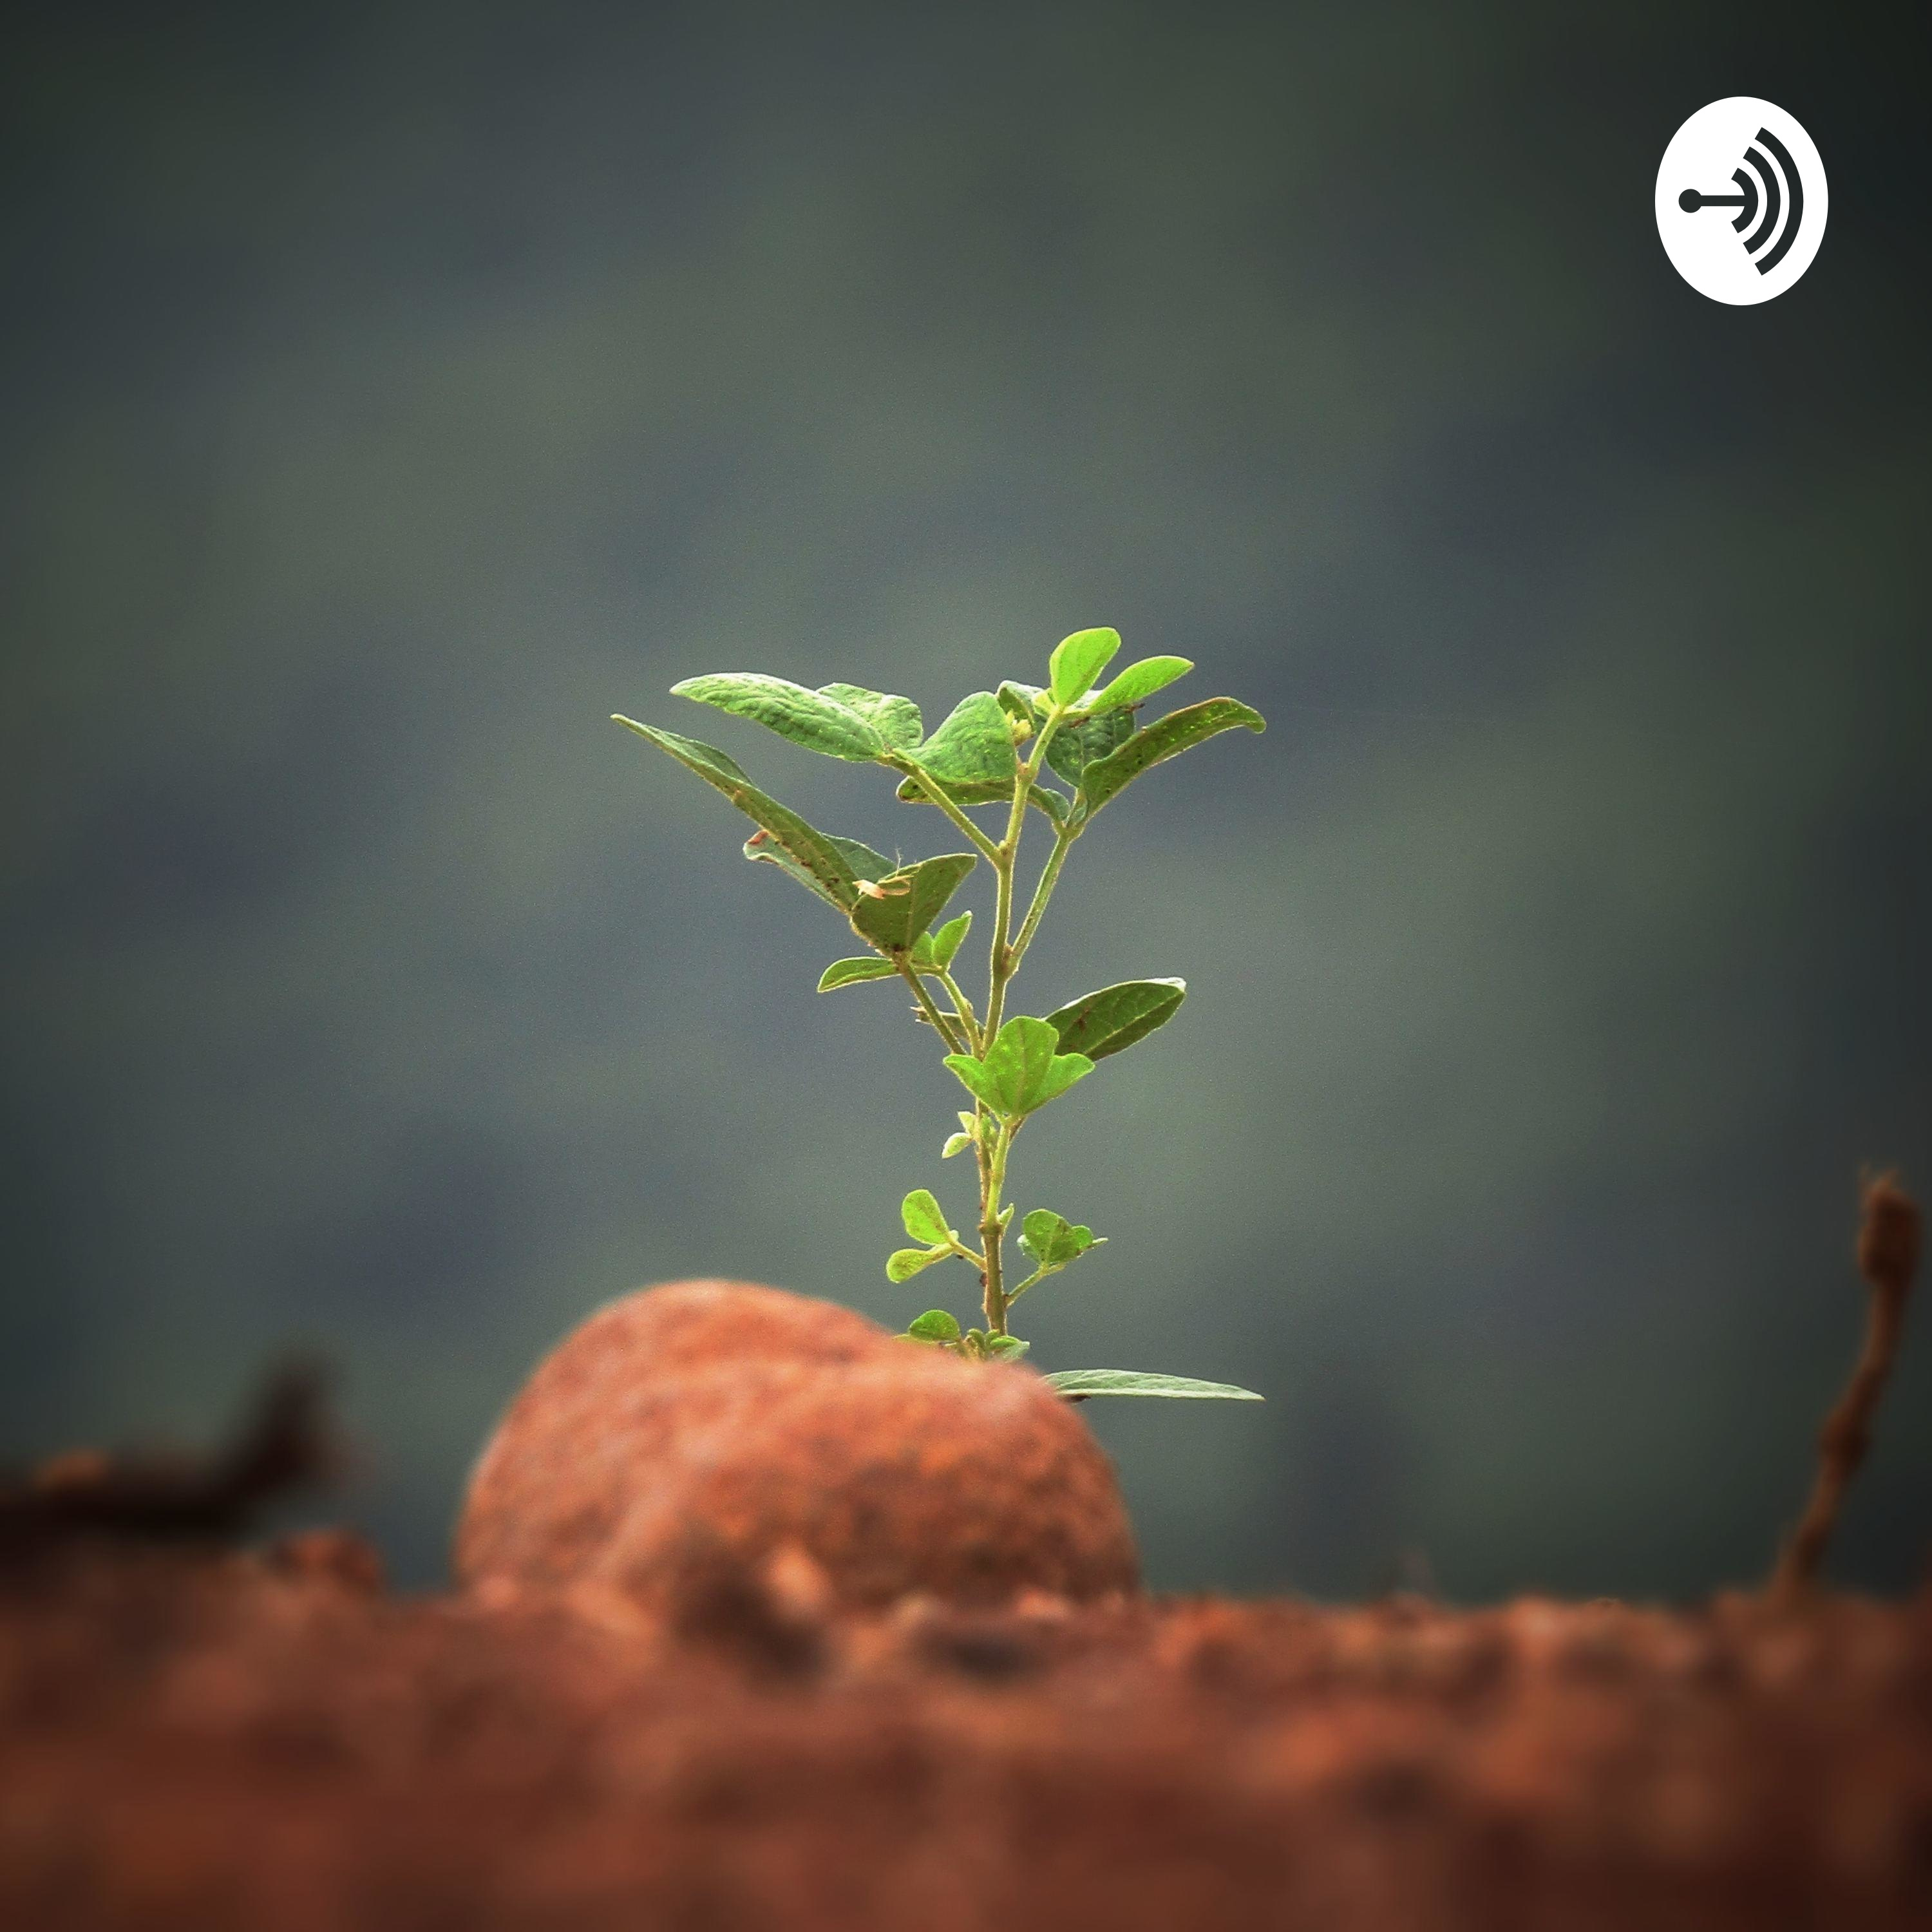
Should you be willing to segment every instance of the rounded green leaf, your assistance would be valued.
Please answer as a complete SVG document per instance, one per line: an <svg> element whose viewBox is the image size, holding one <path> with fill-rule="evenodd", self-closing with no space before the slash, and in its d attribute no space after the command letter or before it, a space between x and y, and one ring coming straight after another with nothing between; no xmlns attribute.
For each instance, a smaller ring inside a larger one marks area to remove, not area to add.
<svg viewBox="0 0 1932 1932"><path fill-rule="evenodd" d="M942 1147L942 1159L949 1159L973 1145L973 1136L962 1131L949 1136Z"/></svg>
<svg viewBox="0 0 1932 1932"><path fill-rule="evenodd" d="M1024 1340L1009 1334L988 1336L984 1346L986 1354L996 1359L1016 1360L1029 1351L1030 1344Z"/></svg>
<svg viewBox="0 0 1932 1932"><path fill-rule="evenodd" d="M1194 669L1192 662L1178 656L1157 656L1136 662L1088 700L1085 708L1096 716L1111 708L1136 705Z"/></svg>
<svg viewBox="0 0 1932 1932"><path fill-rule="evenodd" d="M778 850L767 853L761 843L756 856L770 856L829 903L848 913L858 897L856 878L867 874L854 871L848 852L868 849L824 834L753 785L734 760L712 746L617 714L613 720L661 748L720 792L758 824Z"/></svg>
<svg viewBox="0 0 1932 1932"><path fill-rule="evenodd" d="M920 1188L908 1193L902 1201L902 1216L906 1233L914 1240L929 1244L947 1245L952 1235L935 1196L928 1190Z"/></svg>
<svg viewBox="0 0 1932 1932"><path fill-rule="evenodd" d="M867 762L877 759L887 749L887 742L876 724L835 697L763 674L707 674L680 681L671 688L672 692L750 719L808 748L849 760Z"/></svg>
<svg viewBox="0 0 1932 1932"><path fill-rule="evenodd" d="M1095 1246L1104 1244L1094 1236L1090 1226L1071 1223L1053 1210L1038 1209L1029 1212L1023 1220L1021 1244L1041 1269L1057 1273Z"/></svg>
<svg viewBox="0 0 1932 1932"><path fill-rule="evenodd" d="M849 916L858 934L884 951L907 952L926 932L978 862L974 854L961 854L938 856L870 881L880 896L874 897L855 885L855 900Z"/></svg>
<svg viewBox="0 0 1932 1932"><path fill-rule="evenodd" d="M1074 1400L1096 1396L1112 1396L1262 1401L1265 1399L1256 1392L1235 1385L1157 1373L1103 1369L1061 1371L1048 1375L1045 1379L1062 1394Z"/></svg>
<svg viewBox="0 0 1932 1932"><path fill-rule="evenodd" d="M1116 749L1087 766L1081 782L1085 816L1090 816L1144 771L1222 731L1241 726L1258 733L1265 729L1265 721L1251 707L1232 698L1218 698L1174 712L1130 737Z"/></svg>
<svg viewBox="0 0 1932 1932"><path fill-rule="evenodd" d="M1090 689L1096 677L1120 649L1120 640L1118 632L1108 627L1098 627L1072 633L1054 649L1049 661L1051 693L1054 701L1064 708L1076 704Z"/></svg>
<svg viewBox="0 0 1932 1932"><path fill-rule="evenodd" d="M886 1269L890 1280L896 1283L904 1282L946 1257L947 1250L941 1247L932 1249L904 1249L893 1252L889 1257Z"/></svg>
<svg viewBox="0 0 1932 1932"><path fill-rule="evenodd" d="M1081 1053L1095 1061L1124 1050L1166 1023L1177 1012L1186 994L1186 982L1175 978L1124 982L1084 995L1048 1016L1048 1023L1055 1028L1063 1051Z"/></svg>
<svg viewBox="0 0 1932 1932"><path fill-rule="evenodd" d="M914 1339L935 1343L947 1343L957 1341L961 1335L960 1324L951 1314L945 1310L935 1309L925 1312L910 1323L906 1333Z"/></svg>

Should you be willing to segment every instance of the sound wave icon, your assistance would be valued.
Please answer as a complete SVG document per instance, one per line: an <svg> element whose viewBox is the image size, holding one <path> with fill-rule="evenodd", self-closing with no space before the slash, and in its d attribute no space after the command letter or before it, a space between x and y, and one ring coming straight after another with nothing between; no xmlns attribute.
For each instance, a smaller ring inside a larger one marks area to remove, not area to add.
<svg viewBox="0 0 1932 1932"><path fill-rule="evenodd" d="M1735 195L1713 195L1687 188L1678 197L1680 208L1691 214L1706 207L1735 208L1740 210L1731 224L1741 233L1756 220L1756 226L1744 237L1744 245L1760 274L1768 274L1782 261L1799 232L1804 200L1800 175L1786 148L1769 130L1761 127L1743 158L1752 172L1741 166L1731 177L1741 191ZM1789 210L1774 244L1767 248L1786 205Z"/></svg>

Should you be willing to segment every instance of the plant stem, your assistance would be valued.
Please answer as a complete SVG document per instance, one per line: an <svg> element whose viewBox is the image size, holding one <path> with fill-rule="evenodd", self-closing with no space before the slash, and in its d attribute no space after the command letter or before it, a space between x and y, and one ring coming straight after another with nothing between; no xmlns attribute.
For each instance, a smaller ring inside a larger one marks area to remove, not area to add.
<svg viewBox="0 0 1932 1932"><path fill-rule="evenodd" d="M982 1052L982 1043L975 1010L969 998L947 970L940 970L936 976L952 1001L967 1037L969 1050L976 1057Z"/></svg>
<svg viewBox="0 0 1932 1932"><path fill-rule="evenodd" d="M1001 1122L990 1155L982 1158L982 1249L984 1262L984 1310L988 1334L1005 1335L1009 1299L1002 1291L1004 1230L1000 1219L1000 1201L1012 1128Z"/></svg>
<svg viewBox="0 0 1932 1932"><path fill-rule="evenodd" d="M893 763L892 768L898 770L918 785L922 791L966 835L983 858L998 867L1000 849L945 793L939 782L932 778L913 760L908 759Z"/></svg>
<svg viewBox="0 0 1932 1932"><path fill-rule="evenodd" d="M994 860L998 884L989 969L989 993L985 1035L988 1042L997 1034L1003 1018L1006 986L1018 968L1022 950L1010 945L1015 877L1029 792L1044 761L1046 750L1060 722L1058 710L1050 710L1033 746L1031 757L1018 765L1007 830Z"/></svg>
<svg viewBox="0 0 1932 1932"><path fill-rule="evenodd" d="M1011 1290L1004 1298L1009 1310L1029 1288L1048 1276L1048 1270L1043 1266L1036 1269L1034 1274Z"/></svg>
<svg viewBox="0 0 1932 1932"><path fill-rule="evenodd" d="M919 974L902 954L891 955L897 970L906 981L929 1022L952 1053L966 1052L967 1043L962 1040L927 992Z"/></svg>
<svg viewBox="0 0 1932 1932"><path fill-rule="evenodd" d="M1013 969L1016 970L1034 936L1057 881L1064 862L1078 832L1064 826L1057 829L1054 848L1037 884L1034 897L1012 950Z"/></svg>

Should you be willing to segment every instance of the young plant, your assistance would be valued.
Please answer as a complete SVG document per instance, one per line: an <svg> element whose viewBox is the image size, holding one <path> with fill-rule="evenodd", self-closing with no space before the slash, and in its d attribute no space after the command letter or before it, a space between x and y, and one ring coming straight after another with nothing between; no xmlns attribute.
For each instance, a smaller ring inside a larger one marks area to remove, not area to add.
<svg viewBox="0 0 1932 1932"><path fill-rule="evenodd" d="M911 992L914 1017L938 1036L944 1062L970 1100L940 1157L971 1152L979 1173L976 1242L963 1239L931 1191L916 1188L901 1206L909 1246L891 1254L886 1272L897 1283L956 1258L976 1270L982 1286L984 1325L965 1328L946 1310L930 1309L909 1324L908 1338L976 1359L1017 1358L1029 1346L1010 1331L1013 1306L1035 1287L1106 1244L1088 1227L1043 1207L1023 1216L1018 1240L1031 1270L1012 1280L1004 1248L1016 1208L1006 1200L1010 1154L1027 1123L1110 1057L1136 1043L1174 1016L1186 992L1180 979L1129 980L1081 996L1041 1018L1008 1013L1009 991L1040 926L1070 850L1104 807L1150 767L1234 726L1263 730L1261 715L1231 698L1210 698L1142 726L1136 716L1146 700L1193 668L1180 656L1150 657L1097 684L1120 645L1118 632L1105 627L1076 632L1052 652L1046 686L1009 681L964 698L929 737L911 700L838 682L814 690L757 673L688 678L671 688L677 694L754 721L814 752L892 772L900 800L938 808L972 849L898 864L856 842L820 832L755 786L733 759L710 746L619 715L614 720L670 754L756 823L745 856L775 864L842 915L869 952L834 962L820 977L819 992L896 978ZM975 1005L952 971L973 915L935 922L981 860L992 868L997 886L983 1004ZM1070 1400L1100 1395L1260 1400L1252 1390L1174 1376L1100 1368L1047 1376ZM1030 809L1045 820L1052 846L1016 926L1018 859ZM996 838L968 814L988 805L1004 811L1004 830Z"/></svg>

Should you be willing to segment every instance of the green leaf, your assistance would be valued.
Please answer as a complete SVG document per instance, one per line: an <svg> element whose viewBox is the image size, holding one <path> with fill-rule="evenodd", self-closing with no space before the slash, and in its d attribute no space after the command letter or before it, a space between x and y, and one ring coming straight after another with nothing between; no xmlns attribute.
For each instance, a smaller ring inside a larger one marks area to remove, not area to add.
<svg viewBox="0 0 1932 1932"><path fill-rule="evenodd" d="M945 1246L950 1243L952 1235L935 1196L928 1190L920 1188L908 1193L902 1201L902 1216L906 1233L915 1240Z"/></svg>
<svg viewBox="0 0 1932 1932"><path fill-rule="evenodd" d="M872 725L878 732L889 749L909 749L919 743L923 730L919 706L907 698L878 692L849 684L835 682L819 688L818 695L840 702Z"/></svg>
<svg viewBox="0 0 1932 1932"><path fill-rule="evenodd" d="M969 910L956 916L929 936L930 958L936 970L947 970L970 928L973 914ZM915 964L919 963L915 948Z"/></svg>
<svg viewBox="0 0 1932 1932"><path fill-rule="evenodd" d="M988 1336L984 1345L986 1354L996 1359L1016 1360L1027 1353L1031 1344L1009 1334Z"/></svg>
<svg viewBox="0 0 1932 1932"><path fill-rule="evenodd" d="M854 871L847 852L869 850L822 833L752 784L742 770L725 754L709 746L619 715L614 720L661 748L718 790L755 822L778 849L769 855L829 903L848 914L858 898L856 880L864 874Z"/></svg>
<svg viewBox="0 0 1932 1932"><path fill-rule="evenodd" d="M1186 982L1178 978L1124 982L1084 995L1048 1016L1047 1023L1055 1028L1063 1051L1080 1053L1096 1061L1124 1050L1168 1022L1178 1009L1186 994Z"/></svg>
<svg viewBox="0 0 1932 1932"><path fill-rule="evenodd" d="M1000 685L995 694L997 700L1010 718L1025 726L1029 733L1036 732L1043 720L1046 693L1042 688L1006 680Z"/></svg>
<svg viewBox="0 0 1932 1932"><path fill-rule="evenodd" d="M1136 705L1194 669L1192 662L1178 656L1156 656L1138 662L1119 674L1087 703L1086 709L1095 716L1112 708Z"/></svg>
<svg viewBox="0 0 1932 1932"><path fill-rule="evenodd" d="M904 952L922 935L976 864L976 856L970 853L931 857L874 881L884 896L858 893L850 913L851 923L860 935L883 950Z"/></svg>
<svg viewBox="0 0 1932 1932"><path fill-rule="evenodd" d="M995 1113L1000 1112L999 1092L983 1060L969 1055L954 1054L946 1056L944 1064L956 1072L956 1076L972 1094Z"/></svg>
<svg viewBox="0 0 1932 1932"><path fill-rule="evenodd" d="M1124 1396L1189 1399L1212 1399L1261 1401L1265 1399L1256 1393L1234 1385L1156 1373L1103 1369L1061 1371L1048 1375L1044 1378L1064 1396L1076 1400L1096 1396Z"/></svg>
<svg viewBox="0 0 1932 1932"><path fill-rule="evenodd" d="M950 1312L936 1308L923 1312L910 1324L906 1334L914 1339L937 1343L957 1342L962 1334L959 1323Z"/></svg>
<svg viewBox="0 0 1932 1932"><path fill-rule="evenodd" d="M1033 1258L1037 1267L1057 1273L1094 1246L1102 1244L1088 1226L1072 1224L1053 1210L1038 1208L1028 1214L1023 1220L1021 1245Z"/></svg>
<svg viewBox="0 0 1932 1932"><path fill-rule="evenodd" d="M910 964L921 974L936 976L947 968L970 927L970 911L959 915L934 933L924 934L914 940L908 956ZM891 959L877 955L868 955L836 960L825 969L817 988L822 993L848 986L899 976Z"/></svg>
<svg viewBox="0 0 1932 1932"><path fill-rule="evenodd" d="M898 979L898 971L890 961L876 955L843 958L834 962L826 968L816 988L821 994L852 985L884 979Z"/></svg>
<svg viewBox="0 0 1932 1932"><path fill-rule="evenodd" d="M1122 709L1096 713L1081 723L1061 725L1047 742L1046 761L1057 775L1077 788L1088 766L1113 751L1131 736L1135 728L1132 711Z"/></svg>
<svg viewBox="0 0 1932 1932"><path fill-rule="evenodd" d="M1064 708L1075 705L1090 689L1096 678L1121 646L1118 632L1111 628L1100 627L1072 633L1054 649L1049 661L1051 692L1054 700Z"/></svg>
<svg viewBox="0 0 1932 1932"><path fill-rule="evenodd" d="M772 864L842 911L846 906L822 890L809 871L794 855L762 831L755 834L743 845L743 855L752 861ZM828 834L822 836L856 878L875 879L893 862L861 842Z"/></svg>
<svg viewBox="0 0 1932 1932"><path fill-rule="evenodd" d="M976 1097L1005 1120L1015 1121L1036 1112L1092 1070L1093 1062L1083 1055L1058 1054L1058 1034L1045 1021L1018 1016L1004 1024L982 1059L962 1054L947 1055L944 1063Z"/></svg>
<svg viewBox="0 0 1932 1932"><path fill-rule="evenodd" d="M962 700L931 736L910 754L920 767L954 793L960 785L1004 784L1005 796L1010 797L1018 770L1015 748L1006 713L992 693L980 691Z"/></svg>
<svg viewBox="0 0 1932 1932"><path fill-rule="evenodd" d="M1014 781L1010 777L1003 783L947 785L941 788L956 805L962 807L998 803L1010 805ZM1065 822L1068 802L1060 794L1036 783L1029 788L1028 802L1046 816L1057 826ZM898 787L897 796L903 802L931 805L933 802L915 779L908 778Z"/></svg>
<svg viewBox="0 0 1932 1932"><path fill-rule="evenodd" d="M1265 721L1251 707L1232 698L1218 698L1174 712L1130 737L1116 749L1088 766L1081 781L1085 815L1090 816L1146 770L1220 733L1240 726L1258 732L1265 729Z"/></svg>
<svg viewBox="0 0 1932 1932"><path fill-rule="evenodd" d="M949 1159L970 1147L974 1143L974 1137L968 1132L962 1132L950 1136L943 1144L941 1159Z"/></svg>
<svg viewBox="0 0 1932 1932"><path fill-rule="evenodd" d="M941 1246L928 1249L910 1248L895 1251L889 1256L886 1270L890 1280L896 1283L906 1281L947 1256L949 1250Z"/></svg>
<svg viewBox="0 0 1932 1932"><path fill-rule="evenodd" d="M683 680L671 687L671 692L751 719L812 750L853 761L866 762L877 759L887 749L887 742L877 724L838 698L794 684L786 680L759 674L708 674Z"/></svg>

